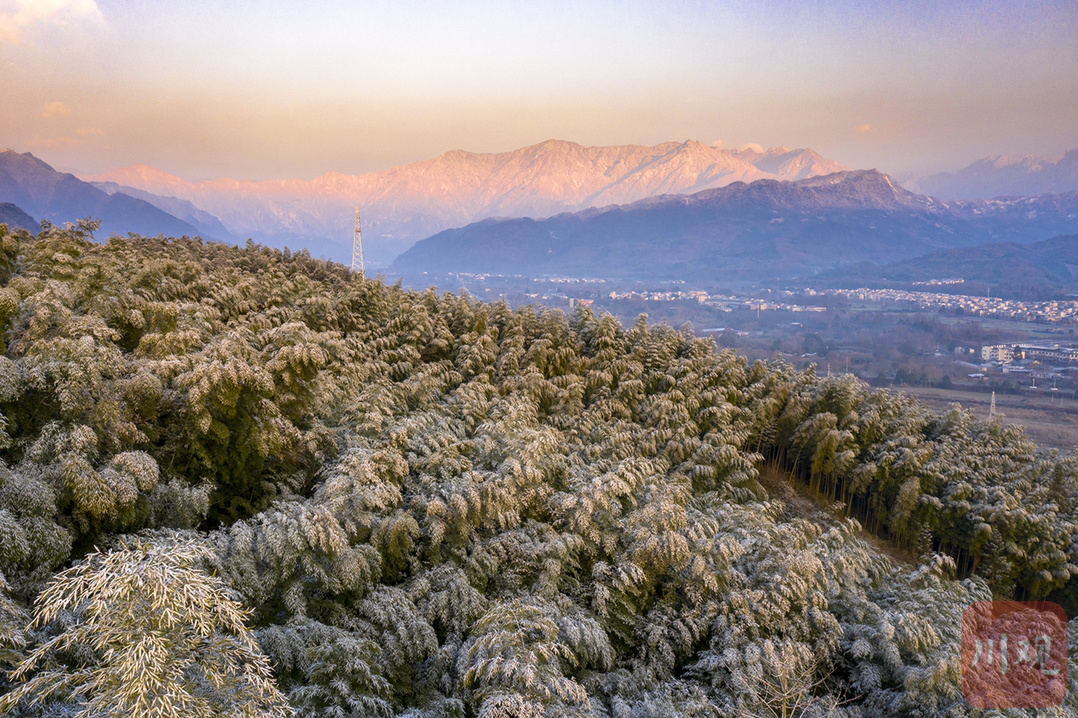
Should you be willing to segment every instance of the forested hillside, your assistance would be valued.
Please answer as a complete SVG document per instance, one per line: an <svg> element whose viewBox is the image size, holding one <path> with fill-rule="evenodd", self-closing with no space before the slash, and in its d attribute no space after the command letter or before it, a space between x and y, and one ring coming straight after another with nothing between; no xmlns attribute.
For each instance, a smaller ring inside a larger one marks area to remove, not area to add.
<svg viewBox="0 0 1078 718"><path fill-rule="evenodd" d="M1007 241L1024 244L1078 232L1078 191L990 201L943 202L903 189L888 176L872 169L840 172L788 182L764 179L681 195L654 196L625 205L604 206L538 219L520 216L485 220L443 231L418 242L395 259L389 270L416 279L424 274L463 273L649 280L684 280L697 284L738 281L770 285L776 278L810 278L817 274L863 263L884 265L946 250Z"/></svg>
<svg viewBox="0 0 1078 718"><path fill-rule="evenodd" d="M981 715L963 701L959 685L959 618L970 602L991 598L1052 599L1078 609L1078 456L1041 452L1018 431L956 410L935 415L903 395L871 391L852 378L822 378L779 363L751 363L685 331L640 320L630 328L582 308L572 315L427 291L419 294L353 275L343 266L254 245L238 248L195 240L130 237L95 243L84 223L31 235L0 228L0 459L0 713L67 716L88 705L103 714L164 715L163 705L183 705L186 715L218 715L234 700L241 715L466 717L567 715L639 718L666 716ZM181 666L156 683L132 680L124 665ZM196 628L152 633L144 626L170 620L178 605ZM1039 715L1068 715L1075 705L1075 622L1071 623L1070 704ZM203 663L246 677L226 680Z"/></svg>

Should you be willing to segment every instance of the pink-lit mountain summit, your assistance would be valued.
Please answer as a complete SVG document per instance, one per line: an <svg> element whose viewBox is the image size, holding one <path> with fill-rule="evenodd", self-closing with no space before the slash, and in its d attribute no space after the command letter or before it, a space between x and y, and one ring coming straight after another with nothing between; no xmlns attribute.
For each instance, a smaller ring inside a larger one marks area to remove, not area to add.
<svg viewBox="0 0 1078 718"><path fill-rule="evenodd" d="M295 180L244 181L225 179L190 182L142 164L82 178L90 181L128 187L158 195L186 200L219 218L233 234L276 243L284 240L294 247L309 245L330 256L344 255L351 242L352 206L362 207L369 256L376 261L388 261L416 241L439 231L489 217L527 216L538 218L586 208L629 203L660 194L683 194L761 179L797 180L844 170L845 166L807 149L759 148L725 149L695 141L665 143L649 147L637 145L587 147L567 141L553 140L505 153L476 153L457 150L423 161L361 175L328 173L309 181Z"/></svg>

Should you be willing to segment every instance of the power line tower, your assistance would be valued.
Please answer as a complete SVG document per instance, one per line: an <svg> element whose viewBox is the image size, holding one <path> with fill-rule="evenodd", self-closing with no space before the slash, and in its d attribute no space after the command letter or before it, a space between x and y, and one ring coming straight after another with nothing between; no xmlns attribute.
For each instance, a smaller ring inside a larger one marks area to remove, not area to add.
<svg viewBox="0 0 1078 718"><path fill-rule="evenodd" d="M990 420L998 416L998 413L996 407L996 395L995 391L992 391L989 412L989 418Z"/></svg>
<svg viewBox="0 0 1078 718"><path fill-rule="evenodd" d="M361 223L359 209L358 205L355 210L355 221L352 254L351 270L353 273L357 271L357 258L361 277L365 278L365 263L363 251Z"/></svg>

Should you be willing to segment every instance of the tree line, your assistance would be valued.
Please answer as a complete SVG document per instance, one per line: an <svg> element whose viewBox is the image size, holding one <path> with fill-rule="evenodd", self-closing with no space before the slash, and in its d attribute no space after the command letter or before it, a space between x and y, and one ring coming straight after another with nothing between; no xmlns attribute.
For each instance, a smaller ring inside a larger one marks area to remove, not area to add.
<svg viewBox="0 0 1078 718"><path fill-rule="evenodd" d="M1018 429L978 420L958 408L936 415L902 394L874 391L851 377L823 378L778 361L753 363L681 329L640 319L629 327L582 307L573 313L400 288L300 252L139 235L93 242L93 222L38 233L0 231L0 668L0 709L16 715L64 715L136 704L200 716L233 704L236 713L324 716L479 716L976 715L959 692L959 617L971 602L997 597L1059 600L1073 612L1078 602L1078 456L1040 451ZM133 696L106 681L118 655L153 649L164 678ZM160 622L139 591L115 588L117 574L163 586L150 604L189 617L204 637L194 642L184 621ZM760 478L763 469L828 508L810 513ZM246 693L205 668L210 656L233 655ZM890 559L866 540L868 532L893 543L912 560ZM201 601L187 601L183 585L205 585Z"/></svg>

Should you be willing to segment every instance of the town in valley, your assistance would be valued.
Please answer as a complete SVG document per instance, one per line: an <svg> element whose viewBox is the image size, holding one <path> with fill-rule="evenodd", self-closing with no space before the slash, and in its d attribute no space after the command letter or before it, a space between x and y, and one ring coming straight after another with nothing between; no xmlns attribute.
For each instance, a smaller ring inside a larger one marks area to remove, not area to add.
<svg viewBox="0 0 1078 718"><path fill-rule="evenodd" d="M907 284L904 288L821 288L778 283L774 286L698 286L683 280L643 281L585 277L532 277L462 272L423 278L441 290L469 295L485 301L504 299L513 306L532 304L575 312L584 307L597 314L610 313L628 326L641 315L680 328L690 325L696 335L712 337L719 346L731 348L753 360L781 359L802 370L814 364L818 373L851 373L874 386L913 393L930 406L943 410L955 402L985 418L998 415L1006 423L1021 423L1041 444L1067 451L1078 443L1078 296L1036 301L962 292L970 284L959 278L945 278Z"/></svg>

